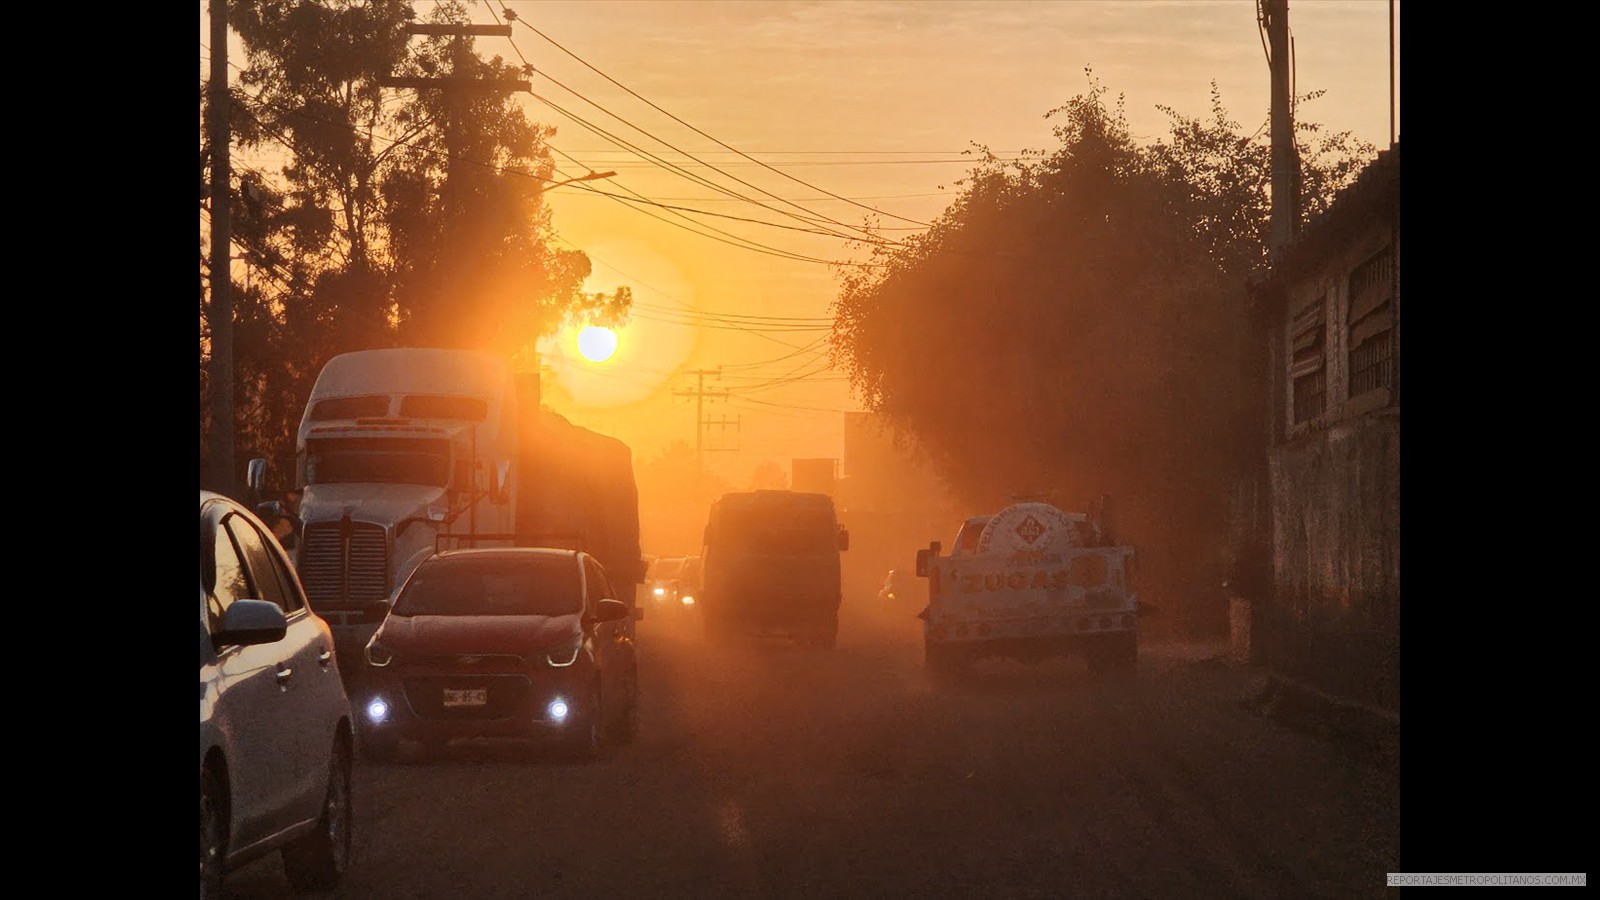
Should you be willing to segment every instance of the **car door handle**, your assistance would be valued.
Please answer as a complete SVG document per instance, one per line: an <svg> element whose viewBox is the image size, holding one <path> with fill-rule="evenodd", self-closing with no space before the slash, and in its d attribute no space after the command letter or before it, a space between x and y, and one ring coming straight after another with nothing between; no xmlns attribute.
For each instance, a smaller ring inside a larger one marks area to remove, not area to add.
<svg viewBox="0 0 1600 900"><path fill-rule="evenodd" d="M321 666L325 668L332 662L334 655L333 651L330 649L325 649L318 657L318 661Z"/></svg>
<svg viewBox="0 0 1600 900"><path fill-rule="evenodd" d="M276 680L281 685L286 684L292 676L292 668L286 666L280 665L276 674Z"/></svg>

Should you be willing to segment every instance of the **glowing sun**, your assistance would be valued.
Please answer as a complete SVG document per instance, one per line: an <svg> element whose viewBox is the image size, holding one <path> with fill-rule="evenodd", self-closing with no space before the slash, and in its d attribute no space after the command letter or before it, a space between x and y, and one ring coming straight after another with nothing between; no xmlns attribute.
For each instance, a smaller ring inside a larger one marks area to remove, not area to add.
<svg viewBox="0 0 1600 900"><path fill-rule="evenodd" d="M580 354L588 361L598 363L610 359L617 350L618 338L614 331L606 327L591 325L583 328L577 336L577 343Z"/></svg>

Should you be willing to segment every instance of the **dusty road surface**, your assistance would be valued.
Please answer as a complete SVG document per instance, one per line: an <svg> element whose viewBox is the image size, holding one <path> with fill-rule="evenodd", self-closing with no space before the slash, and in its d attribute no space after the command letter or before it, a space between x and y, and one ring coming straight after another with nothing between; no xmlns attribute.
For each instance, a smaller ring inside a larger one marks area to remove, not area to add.
<svg viewBox="0 0 1600 900"><path fill-rule="evenodd" d="M846 607L837 650L807 649L768 640L710 650L691 623L657 615L640 624L644 705L640 740L596 763L580 764L506 747L455 746L447 759L364 766L357 774L357 858L339 898L1081 897L1357 897L1383 894L1385 875L1399 867L1399 782L1394 765L1321 736L1251 715L1238 702L1252 675L1206 659L1220 648L1147 641L1136 677L1119 683L1094 679L1079 661L986 665L962 687L937 687L924 677L915 608ZM289 888L275 856L233 874L228 885L234 898L282 897Z"/></svg>

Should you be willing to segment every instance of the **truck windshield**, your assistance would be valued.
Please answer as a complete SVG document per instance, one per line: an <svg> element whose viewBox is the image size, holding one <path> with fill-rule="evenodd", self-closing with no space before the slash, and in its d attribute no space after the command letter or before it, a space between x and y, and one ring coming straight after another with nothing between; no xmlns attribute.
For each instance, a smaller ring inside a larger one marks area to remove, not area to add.
<svg viewBox="0 0 1600 900"><path fill-rule="evenodd" d="M437 559L418 568L396 600L392 614L398 616L554 616L580 613L583 608L578 565L574 559L558 557L530 556L525 558Z"/></svg>
<svg viewBox="0 0 1600 900"><path fill-rule="evenodd" d="M445 440L376 438L311 440L307 442L306 479L309 484L354 483L394 483L445 487L449 478L449 447Z"/></svg>
<svg viewBox="0 0 1600 900"><path fill-rule="evenodd" d="M772 510L729 510L718 526L718 542L730 552L751 555L788 556L833 555L837 553L838 543L836 524L831 515L813 510L784 508Z"/></svg>

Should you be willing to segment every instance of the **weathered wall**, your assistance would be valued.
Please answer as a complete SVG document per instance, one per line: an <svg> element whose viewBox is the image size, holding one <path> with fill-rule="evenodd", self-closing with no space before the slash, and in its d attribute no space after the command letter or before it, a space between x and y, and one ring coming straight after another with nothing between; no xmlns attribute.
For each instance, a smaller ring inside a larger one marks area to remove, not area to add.
<svg viewBox="0 0 1600 900"><path fill-rule="evenodd" d="M1400 498L1400 438L1398 409L1391 409L1344 421L1271 450L1269 462L1275 567L1273 599L1255 620L1261 658L1272 667L1337 695L1399 711Z"/></svg>

